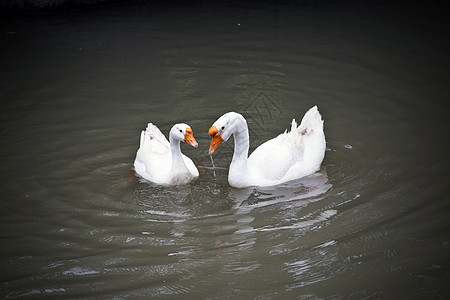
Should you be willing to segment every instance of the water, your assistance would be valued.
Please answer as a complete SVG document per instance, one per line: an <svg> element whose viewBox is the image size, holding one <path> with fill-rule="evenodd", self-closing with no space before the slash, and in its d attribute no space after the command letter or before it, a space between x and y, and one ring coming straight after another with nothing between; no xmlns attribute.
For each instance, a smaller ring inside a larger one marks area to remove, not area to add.
<svg viewBox="0 0 450 300"><path fill-rule="evenodd" d="M210 156L212 167L214 180L216 180L215 166L214 163L212 155L210 155Z"/></svg>
<svg viewBox="0 0 450 300"><path fill-rule="evenodd" d="M194 3L185 6L153 5L143 2L50 14L1 16L0 79L0 158L1 298L118 298L137 297L241 299L370 298L448 298L449 272L449 140L446 104L450 88L446 9L429 3L387 7L379 5L295 3L286 1L280 4ZM216 167L210 168L208 127L226 111L242 112L249 124L251 149L289 128L292 118L299 120L312 105L317 105L324 118L327 149L321 170L313 175L278 187L238 189L230 187L226 179L234 142L223 142L214 154ZM181 150L197 164L201 176L187 186L161 187L137 178L131 170L141 131L149 121L157 125L166 136L174 122L189 123L199 144L198 150L183 144Z"/></svg>

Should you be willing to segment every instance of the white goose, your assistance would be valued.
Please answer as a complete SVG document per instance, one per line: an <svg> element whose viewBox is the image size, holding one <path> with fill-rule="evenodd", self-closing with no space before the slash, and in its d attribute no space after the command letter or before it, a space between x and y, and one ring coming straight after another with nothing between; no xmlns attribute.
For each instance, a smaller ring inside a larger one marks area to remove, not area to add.
<svg viewBox="0 0 450 300"><path fill-rule="evenodd" d="M175 124L171 129L169 135L169 142L157 127L150 122L145 131L142 131L140 139L140 147L137 152L134 166L136 173L148 180L155 183L165 185L173 185L186 184L199 176L198 170L190 158L181 153L180 146L180 141L184 141L196 148L199 146L195 139L191 128L186 124Z"/></svg>
<svg viewBox="0 0 450 300"><path fill-rule="evenodd" d="M220 143L229 139L232 134L234 138L234 154L230 165L228 177L229 184L234 187L263 186L272 186L309 175L319 170L325 154L325 136L323 130L323 121L316 105L305 113L301 123L298 127L294 118L292 122L291 131L283 133L261 145L248 157L249 145L249 137L247 123L243 116L235 112L228 112L215 121L208 133L212 138L208 154L212 155Z"/></svg>

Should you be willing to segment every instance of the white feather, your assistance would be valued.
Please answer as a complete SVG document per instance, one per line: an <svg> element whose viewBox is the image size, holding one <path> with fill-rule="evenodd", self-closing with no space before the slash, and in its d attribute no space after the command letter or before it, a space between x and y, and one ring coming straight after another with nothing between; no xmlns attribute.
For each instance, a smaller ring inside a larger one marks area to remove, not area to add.
<svg viewBox="0 0 450 300"><path fill-rule="evenodd" d="M315 106L307 111L299 127L294 119L292 120L291 129L264 143L254 150L252 154L247 158L236 154L244 152L248 154L248 129L245 120L240 114L234 113L228 113L226 120L232 124L231 128L234 132L221 132L227 137L233 133L235 138L235 155L230 165L229 180L230 185L237 187L256 186L268 186L275 185L309 175L319 170L324 157L325 149L325 136L323 130L323 120L316 106ZM226 119L220 118L212 125L220 128L225 125L221 124Z"/></svg>
<svg viewBox="0 0 450 300"><path fill-rule="evenodd" d="M141 132L140 143L140 147L137 152L134 164L135 170L137 174L146 179L155 183L167 185L176 184L184 184L189 182L199 175L198 171L191 159L180 152L184 164L179 165L177 168L173 168L173 163L172 159L174 154L170 143L157 127L150 122L147 126L146 130ZM176 124L179 125L183 125L187 128L187 124ZM178 147L176 151L180 151Z"/></svg>

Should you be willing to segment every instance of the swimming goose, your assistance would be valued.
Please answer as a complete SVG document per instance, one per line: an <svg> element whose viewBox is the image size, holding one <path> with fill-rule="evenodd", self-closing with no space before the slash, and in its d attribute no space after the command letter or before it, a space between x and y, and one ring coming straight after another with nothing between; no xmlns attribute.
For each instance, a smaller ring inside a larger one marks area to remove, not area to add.
<svg viewBox="0 0 450 300"><path fill-rule="evenodd" d="M150 122L145 131L141 131L140 144L140 148L138 149L134 163L136 173L145 179L157 184L166 185L175 185L186 184L199 176L198 170L190 158L181 153L180 146L180 141L187 142L197 149L198 145L194 137L192 129L186 124L175 124L171 129L169 135L169 142L157 127Z"/></svg>
<svg viewBox="0 0 450 300"><path fill-rule="evenodd" d="M293 118L290 132L286 131L256 148L248 158L249 136L247 122L241 114L234 112L228 112L215 121L209 130L209 134L212 138L208 154L212 155L220 143L229 139L232 134L234 138L234 154L229 168L228 181L231 186L240 188L251 186L273 186L309 175L319 170L325 154L325 137L323 129L323 121L316 105L305 113L301 123L299 127Z"/></svg>

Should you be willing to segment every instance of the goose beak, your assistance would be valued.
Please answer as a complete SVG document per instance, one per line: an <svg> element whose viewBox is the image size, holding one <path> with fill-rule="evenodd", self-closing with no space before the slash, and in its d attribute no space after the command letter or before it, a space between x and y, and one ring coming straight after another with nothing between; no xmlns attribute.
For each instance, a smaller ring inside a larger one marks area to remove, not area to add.
<svg viewBox="0 0 450 300"><path fill-rule="evenodd" d="M216 149L224 140L220 134L215 126L211 126L209 130L209 134L212 138L210 145L209 151L209 155L212 155Z"/></svg>
<svg viewBox="0 0 450 300"><path fill-rule="evenodd" d="M186 142L193 146L195 148L199 147L198 146L198 144L193 135L193 132L191 128L187 128L185 133L184 140Z"/></svg>

